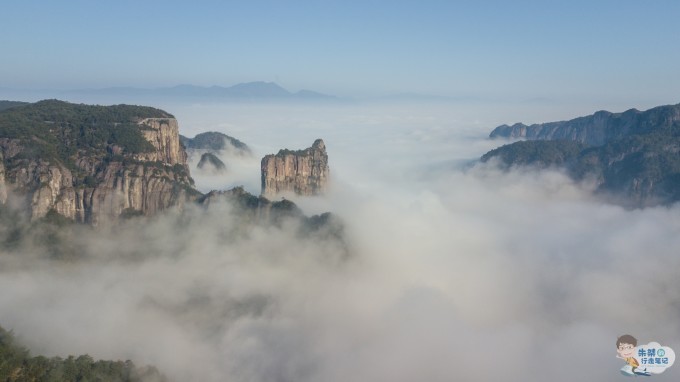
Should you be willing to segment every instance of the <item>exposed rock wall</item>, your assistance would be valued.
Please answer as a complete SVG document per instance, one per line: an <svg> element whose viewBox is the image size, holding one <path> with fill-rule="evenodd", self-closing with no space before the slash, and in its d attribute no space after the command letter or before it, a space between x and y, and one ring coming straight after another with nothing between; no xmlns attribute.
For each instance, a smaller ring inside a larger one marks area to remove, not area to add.
<svg viewBox="0 0 680 382"><path fill-rule="evenodd" d="M154 147L156 151L136 155L137 160L163 162L171 165L180 164L186 165L187 155L185 151L181 146L179 136L179 128L176 119L172 118L147 118L139 121L144 136Z"/></svg>
<svg viewBox="0 0 680 382"><path fill-rule="evenodd" d="M642 112L635 109L631 109L622 113L613 113L605 111L599 111L589 116L581 117L566 121L553 122L529 125L518 123L511 125L500 125L490 133L490 137L525 138L529 140L572 140L594 146L600 146L613 139L620 138L635 133L642 133L656 129L671 128L680 122L680 104L653 108Z"/></svg>
<svg viewBox="0 0 680 382"><path fill-rule="evenodd" d="M497 128L491 133L491 137L499 136L523 138L527 140L504 145L485 154L481 159L485 161L496 157L504 167L529 165L542 168L555 166L563 168L576 180L588 179L588 183L595 182L598 192L607 196L616 203L635 208L680 202L680 138L677 133L680 129L680 105L660 106L641 112L633 109L617 114L602 111L595 114L566 121L541 124L529 126L518 124L512 126L504 125Z"/></svg>
<svg viewBox="0 0 680 382"><path fill-rule="evenodd" d="M5 174L4 159L3 154L1 149L0 152L0 204L2 204L6 203L7 197L7 191L5 181Z"/></svg>
<svg viewBox="0 0 680 382"><path fill-rule="evenodd" d="M43 161L29 161L25 167L19 168L14 178L17 185L22 185L30 192L31 188L35 187L31 199L31 214L33 218L41 217L46 215L50 209L54 208L57 212L65 216L71 217L75 214L76 206L75 195L73 185L73 177L71 171L63 167L49 164Z"/></svg>
<svg viewBox="0 0 680 382"><path fill-rule="evenodd" d="M33 219L43 217L51 210L75 221L96 224L109 219L114 219L125 213L134 213L150 215L172 206L180 206L201 194L193 189L184 151L179 142L178 126L176 120L169 118L154 118L141 121L144 137L156 148L152 152L128 156L124 155L104 156L80 155L75 159L75 167L56 162L50 162L21 154L26 151L18 139L0 139L0 202L5 203L9 190L14 190L16 195L23 196ZM111 153L118 154L120 149L116 147L109 147ZM79 176L74 176L74 170Z"/></svg>
<svg viewBox="0 0 680 382"><path fill-rule="evenodd" d="M264 157L261 162L262 194L268 197L287 191L306 196L322 194L326 189L329 176L328 157L323 140L317 139L312 146L304 150L294 151L282 150L276 155L271 154Z"/></svg>
<svg viewBox="0 0 680 382"><path fill-rule="evenodd" d="M85 187L78 190L76 195L77 211L76 220L90 222L96 225L100 220L116 218L125 212L136 212L149 216L172 206L182 206L189 196L187 187L181 187L189 184L189 180L181 174L177 174L169 166L152 166L148 164L125 164L121 162L111 162L98 175L97 187Z"/></svg>

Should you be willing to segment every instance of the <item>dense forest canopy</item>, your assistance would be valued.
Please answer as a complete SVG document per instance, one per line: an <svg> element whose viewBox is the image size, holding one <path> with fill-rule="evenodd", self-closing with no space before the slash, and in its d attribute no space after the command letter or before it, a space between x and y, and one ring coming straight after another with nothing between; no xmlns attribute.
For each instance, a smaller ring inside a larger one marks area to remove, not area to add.
<svg viewBox="0 0 680 382"><path fill-rule="evenodd" d="M600 190L630 197L634 206L652 205L658 203L670 203L680 200L680 130L680 122L669 112L677 109L677 106L656 108L644 113L650 117L638 124L631 124L624 135L609 139L603 145L592 146L572 140L533 140L516 142L502 146L483 155L481 161L486 161L496 157L504 167L528 165L540 167L563 167L576 179L587 177L593 177L598 180Z"/></svg>
<svg viewBox="0 0 680 382"><path fill-rule="evenodd" d="M58 357L31 356L30 352L24 347L17 343L12 333L7 331L0 327L0 381L91 381L112 382L165 381L166 379L153 367L138 368L130 361L112 361L100 360L96 361L88 355L82 355L77 357L69 356L65 359Z"/></svg>
<svg viewBox="0 0 680 382"><path fill-rule="evenodd" d="M13 107L26 105L29 103L27 102L16 101L0 100L0 111L8 109Z"/></svg>
<svg viewBox="0 0 680 382"><path fill-rule="evenodd" d="M143 137L138 121L145 118L175 118L170 114L156 108L127 105L103 106L76 104L55 100L43 100L35 103L11 107L0 111L0 138L19 139L26 148L24 155L47 160L56 160L68 164L79 151L90 153L99 151L104 152L109 145L119 146L127 153L139 153L152 151L154 147Z"/></svg>
<svg viewBox="0 0 680 382"><path fill-rule="evenodd" d="M180 140L185 147L191 149L203 149L217 151L223 150L228 141L234 148L248 152L250 151L249 147L241 141L235 138L219 132L205 132L196 135L194 138L190 138L180 135Z"/></svg>

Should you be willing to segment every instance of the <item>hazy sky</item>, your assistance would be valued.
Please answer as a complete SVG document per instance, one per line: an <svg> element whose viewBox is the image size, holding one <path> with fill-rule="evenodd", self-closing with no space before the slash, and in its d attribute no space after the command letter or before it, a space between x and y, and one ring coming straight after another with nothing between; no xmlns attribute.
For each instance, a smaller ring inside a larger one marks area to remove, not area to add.
<svg viewBox="0 0 680 382"><path fill-rule="evenodd" d="M0 15L0 43L3 53L0 62L0 87L42 89L123 86L151 87L187 84L226 86L245 81L274 81L293 91L305 88L345 96L355 96L410 92L495 99L567 99L620 100L631 104L678 103L680 52L677 48L680 37L680 2L674 1L380 1L121 1L109 2L77 1L4 1Z"/></svg>

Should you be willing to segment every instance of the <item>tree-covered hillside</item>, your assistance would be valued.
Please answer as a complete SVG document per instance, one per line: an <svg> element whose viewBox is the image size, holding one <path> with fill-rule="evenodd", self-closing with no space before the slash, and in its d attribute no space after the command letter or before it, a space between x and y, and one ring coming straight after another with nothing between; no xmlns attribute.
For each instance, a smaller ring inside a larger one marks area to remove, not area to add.
<svg viewBox="0 0 680 382"><path fill-rule="evenodd" d="M28 103L29 102L12 101L4 100L0 100L0 111L8 109L13 107L27 105Z"/></svg>
<svg viewBox="0 0 680 382"><path fill-rule="evenodd" d="M589 146L575 141L563 140L540 140L515 142L490 151L480 158L484 162L496 157L504 166L534 165L540 167L558 166L566 169L572 177L578 180L593 176L599 184L599 191L623 197L624 203L639 207L658 204L667 204L680 200L680 122L669 122L668 118L657 118L658 126L652 125L649 119L645 121L644 126L629 126L629 133L621 137L609 139L604 144L597 146ZM656 108L655 111L664 110Z"/></svg>
<svg viewBox="0 0 680 382"><path fill-rule="evenodd" d="M190 138L180 135L180 142L188 149L193 149L217 151L224 150L227 144L231 145L234 149L243 154L250 154L250 148L243 142L231 136L218 132L205 132L196 135L194 138Z"/></svg>
<svg viewBox="0 0 680 382"><path fill-rule="evenodd" d="M530 140L574 140L588 145L599 146L612 140L635 134L643 134L665 129L670 130L680 122L680 104L659 106L645 111L633 109L628 110L622 113L613 113L606 111L599 111L591 115L572 119L567 121L552 122L528 125L518 123L511 126L502 124L490 133L490 137L524 138Z"/></svg>
<svg viewBox="0 0 680 382"><path fill-rule="evenodd" d="M167 380L153 367L147 367L141 368L137 367L130 361L112 361L100 360L96 361L88 355L83 355L76 357L70 355L66 358L56 357L49 358L42 356L31 356L29 351L17 343L13 335L0 327L0 381L7 382L41 381L50 382L74 381L91 382L141 382L145 381L154 382L159 382Z"/></svg>
<svg viewBox="0 0 680 382"><path fill-rule="evenodd" d="M198 163L197 168L201 169L206 168L211 168L218 171L222 171L226 169L226 165L215 155L210 152L202 154L201 158Z"/></svg>
<svg viewBox="0 0 680 382"><path fill-rule="evenodd" d="M512 165L532 165L542 167L560 166L572 162L586 146L578 142L561 140L555 141L521 141L492 150L482 156L481 160L485 162L492 158L497 157L503 165L507 166Z"/></svg>
<svg viewBox="0 0 680 382"><path fill-rule="evenodd" d="M129 105L103 106L76 104L55 100L47 100L25 105L12 107L0 112L0 138L19 139L25 149L22 155L51 161L56 160L68 165L79 151L90 152L104 152L109 145L119 146L127 153L138 153L152 151L153 147L142 135L138 121L145 118L174 118L171 114L155 108Z"/></svg>

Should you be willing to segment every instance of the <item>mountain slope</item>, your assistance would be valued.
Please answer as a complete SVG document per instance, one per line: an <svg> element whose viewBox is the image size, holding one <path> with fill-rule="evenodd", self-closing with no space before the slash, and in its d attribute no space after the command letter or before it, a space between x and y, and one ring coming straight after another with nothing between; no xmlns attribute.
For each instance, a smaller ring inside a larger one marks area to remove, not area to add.
<svg viewBox="0 0 680 382"><path fill-rule="evenodd" d="M180 140L178 123L170 113L154 108L128 105L102 106L76 104L55 100L46 100L0 111L0 213L1 221L12 227L9 237L0 232L0 241L16 241L18 237L31 236L34 228L42 223L57 223L62 226L70 221L97 225L102 222L138 216L152 216L168 208L179 207L195 202L205 205L206 197L194 188L187 164L187 154ZM248 146L239 141L220 133L199 134L193 141L200 147L237 147L243 152L249 152ZM285 206L296 209L292 202L279 203L260 198L256 205L245 203L252 211L244 212L244 216L267 216ZM26 214L30 224L20 224L24 219L10 217L15 213ZM221 194L238 194L249 200L242 191L232 189Z"/></svg>
<svg viewBox="0 0 680 382"><path fill-rule="evenodd" d="M13 335L0 327L0 381L106 381L133 382L152 381L159 382L168 380L153 367L138 368L130 361L115 361L93 360L89 355L83 355L76 357L70 356L65 359L59 357L47 358L42 356L32 357L27 349L16 343Z"/></svg>
<svg viewBox="0 0 680 382"><path fill-rule="evenodd" d="M241 155L251 154L250 148L243 142L235 138L219 132L206 132L198 134L193 138L190 138L180 135L180 141L187 149L220 151L229 148L228 146Z"/></svg>
<svg viewBox="0 0 680 382"><path fill-rule="evenodd" d="M633 108L622 113L613 113L606 111L599 111L589 116L581 117L566 121L527 125L520 123L512 125L500 125L489 134L491 138L503 137L508 138L524 138L530 140L571 140L595 146L602 145L611 140L633 134L641 134L662 129L670 129L680 124L680 104L655 107L646 111L639 111Z"/></svg>
<svg viewBox="0 0 680 382"><path fill-rule="evenodd" d="M22 106L28 104L27 102L14 101L0 100L0 111L8 109L14 107L18 106Z"/></svg>
<svg viewBox="0 0 680 382"><path fill-rule="evenodd" d="M622 204L638 207L672 203L680 199L680 105L657 107L644 112L633 110L617 114L602 112L568 121L536 125L532 128L501 126L492 132L492 136L502 134L515 137L522 136L540 140L522 141L500 147L485 154L481 159L484 163L494 158L507 167L512 166L562 167L575 179L594 178L598 185L598 191L619 197ZM560 139L551 140L552 136Z"/></svg>
<svg viewBox="0 0 680 382"><path fill-rule="evenodd" d="M100 106L75 104L54 100L48 100L0 111L0 203L5 203L10 195L21 196L32 219L42 218L52 211L76 221L97 224L101 219L115 218L125 213L136 212L147 215L190 200L196 195L186 162L186 154L180 144L177 122L171 114L158 109L130 105Z"/></svg>
<svg viewBox="0 0 680 382"><path fill-rule="evenodd" d="M198 169L204 169L211 170L215 172L225 172L226 166L218 157L208 151L207 153L202 154L197 166Z"/></svg>

